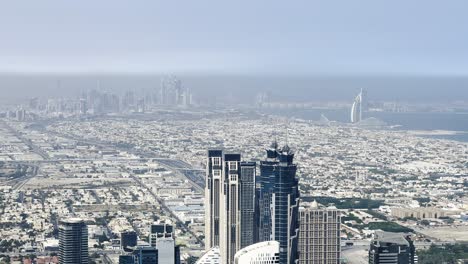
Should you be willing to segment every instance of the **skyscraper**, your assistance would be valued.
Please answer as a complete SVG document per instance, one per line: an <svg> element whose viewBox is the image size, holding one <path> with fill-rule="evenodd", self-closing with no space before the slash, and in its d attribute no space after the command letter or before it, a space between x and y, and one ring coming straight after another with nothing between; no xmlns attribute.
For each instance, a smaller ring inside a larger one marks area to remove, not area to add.
<svg viewBox="0 0 468 264"><path fill-rule="evenodd" d="M235 257L234 264L279 264L279 242L275 241L265 241L267 242L262 242L254 244L242 249L236 253Z"/></svg>
<svg viewBox="0 0 468 264"><path fill-rule="evenodd" d="M220 237L220 212L221 208L220 203L221 190L223 187L221 179L222 169L222 161L223 155L222 150L208 150L207 170L206 174L205 195L205 246L206 250L210 250L212 248L220 245L219 241Z"/></svg>
<svg viewBox="0 0 468 264"><path fill-rule="evenodd" d="M158 250L158 263L176 263L176 250L174 234L172 225L164 224L152 224L151 227L149 240L150 238L150 245Z"/></svg>
<svg viewBox="0 0 468 264"><path fill-rule="evenodd" d="M275 141L267 151L267 159L260 162L260 176L258 177L259 195L258 207L259 227L259 239L262 241L274 240L280 242L280 264L294 264L298 258L298 239L299 221L298 217L299 209L299 197L298 180L296 177L297 166L293 163L294 154L287 145L280 149Z"/></svg>
<svg viewBox="0 0 468 264"><path fill-rule="evenodd" d="M88 232L86 223L83 220L75 218L60 221L59 226L59 264L88 264Z"/></svg>
<svg viewBox="0 0 468 264"><path fill-rule="evenodd" d="M255 189L256 167L256 162L241 162L241 167L239 196L240 204L239 202L240 220L240 236L239 247L244 248L255 243L256 238L255 233Z"/></svg>
<svg viewBox="0 0 468 264"><path fill-rule="evenodd" d="M371 243L369 254L369 264L414 264L417 258L415 254L415 248L413 242L407 237L400 233L393 233L380 231L376 231L374 238Z"/></svg>
<svg viewBox="0 0 468 264"><path fill-rule="evenodd" d="M319 209L317 203L315 202L308 208L300 208L300 224L299 247L300 256L299 261L300 264L339 264L340 262L341 245L340 236L341 217L339 211L332 209Z"/></svg>
<svg viewBox="0 0 468 264"><path fill-rule="evenodd" d="M363 111L367 109L367 94L362 88L361 91L355 98L351 109L351 123L357 123L361 121L363 116Z"/></svg>
<svg viewBox="0 0 468 264"><path fill-rule="evenodd" d="M241 162L241 155L233 153L225 153L221 150L208 150L208 157L205 197L206 201L206 248L208 249L219 245L223 263L232 263L236 252L244 246L251 245L254 241L255 178L256 172L256 164L252 162Z"/></svg>
<svg viewBox="0 0 468 264"><path fill-rule="evenodd" d="M232 153L225 153L223 156L223 166L222 181L224 186L221 190L221 194L220 198L221 204L220 217L221 221L220 238L220 247L223 263L232 263L235 254L240 247L239 240L236 233L240 230L239 207L239 186L240 180L239 180L241 169L240 167L241 155Z"/></svg>

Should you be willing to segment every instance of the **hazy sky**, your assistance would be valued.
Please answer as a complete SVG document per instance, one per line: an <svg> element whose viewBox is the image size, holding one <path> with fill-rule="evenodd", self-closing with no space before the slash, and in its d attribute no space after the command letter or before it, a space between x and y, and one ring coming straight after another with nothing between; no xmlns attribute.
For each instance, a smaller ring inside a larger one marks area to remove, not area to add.
<svg viewBox="0 0 468 264"><path fill-rule="evenodd" d="M0 0L0 72L124 72L240 73L329 74L373 74L468 75L468 0L381 0L262 1L239 1L171 0L167 1L143 0L82 0L76 1L54 0Z"/></svg>

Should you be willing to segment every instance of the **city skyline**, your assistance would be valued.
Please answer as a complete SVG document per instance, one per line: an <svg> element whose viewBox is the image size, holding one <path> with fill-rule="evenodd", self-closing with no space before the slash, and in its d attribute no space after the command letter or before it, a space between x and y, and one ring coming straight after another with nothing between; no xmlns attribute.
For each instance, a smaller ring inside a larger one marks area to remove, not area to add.
<svg viewBox="0 0 468 264"><path fill-rule="evenodd" d="M233 1L91 0L72 1L54 0L29 1L19 0L0 2L0 264L417 264L468 263L468 31L467 0L402 0L386 1L364 0Z"/></svg>

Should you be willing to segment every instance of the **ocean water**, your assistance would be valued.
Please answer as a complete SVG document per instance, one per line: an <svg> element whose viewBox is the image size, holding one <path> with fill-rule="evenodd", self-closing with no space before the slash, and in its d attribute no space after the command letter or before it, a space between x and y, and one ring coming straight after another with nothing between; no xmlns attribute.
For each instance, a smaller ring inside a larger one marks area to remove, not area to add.
<svg viewBox="0 0 468 264"><path fill-rule="evenodd" d="M434 138L454 140L468 142L468 112L407 112L403 113L389 112L369 112L364 114L364 118L368 118L373 117L385 122L390 126L393 126L395 130L407 130L430 131L451 131L456 133L437 134L421 135L421 136ZM311 110L269 110L268 113L281 115L308 120L319 121L322 114L327 117L330 121L336 121L342 123L350 123L350 109L313 109Z"/></svg>

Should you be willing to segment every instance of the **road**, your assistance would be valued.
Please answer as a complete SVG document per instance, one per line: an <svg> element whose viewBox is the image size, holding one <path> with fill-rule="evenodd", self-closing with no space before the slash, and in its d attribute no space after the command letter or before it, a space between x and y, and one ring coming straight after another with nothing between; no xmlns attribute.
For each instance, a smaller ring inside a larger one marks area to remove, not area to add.
<svg viewBox="0 0 468 264"><path fill-rule="evenodd" d="M48 154L43 150L39 147L32 143L32 141L26 138L19 132L2 120L3 121L0 121L5 128L6 128L26 145L35 153L39 155L44 159L46 160L50 158Z"/></svg>
<svg viewBox="0 0 468 264"><path fill-rule="evenodd" d="M172 218L176 220L178 225L179 224L182 228L181 229L186 232L192 235L197 241L199 243L203 246L204 246L204 242L192 231L191 231L189 227L174 214L166 205L164 200L160 198L153 192L151 188L146 185L138 178L132 175L133 176L129 176L139 185L144 189L146 189L149 194L161 204L161 208L165 211L170 214Z"/></svg>
<svg viewBox="0 0 468 264"><path fill-rule="evenodd" d="M181 160L176 159L172 159L161 157L155 152L147 151L137 150L130 148L116 146L112 143L78 137L56 132L54 131L45 130L41 131L57 136L73 140L87 144L124 151L142 157L138 159L151 159L156 161L165 167L179 173L187 179L194 189L203 193L205 183L204 176L204 170L200 169L193 168L193 166Z"/></svg>

